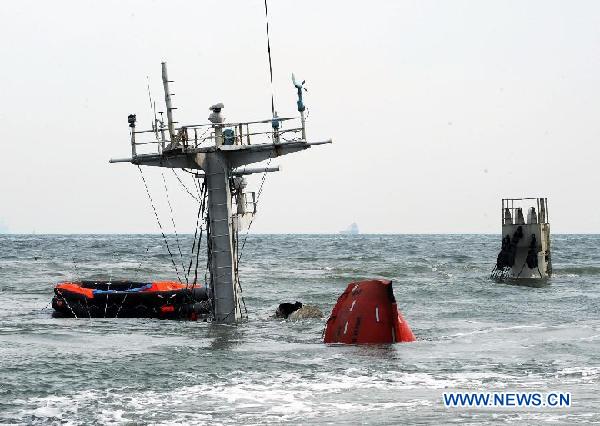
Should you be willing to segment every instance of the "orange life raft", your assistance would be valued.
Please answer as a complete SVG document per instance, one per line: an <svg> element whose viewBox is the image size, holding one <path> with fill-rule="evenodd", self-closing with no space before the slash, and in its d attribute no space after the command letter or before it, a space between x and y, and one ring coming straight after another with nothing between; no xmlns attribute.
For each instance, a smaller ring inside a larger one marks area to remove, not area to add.
<svg viewBox="0 0 600 426"><path fill-rule="evenodd" d="M415 341L416 339L409 326L398 309L393 292L392 282L388 280L369 280L350 283L346 289L339 298L327 322L324 334L324 343L365 344L380 344Z"/></svg>
<svg viewBox="0 0 600 426"><path fill-rule="evenodd" d="M210 312L210 304L205 286L188 285L177 282L166 281L146 282L118 281L81 281L58 283L53 290L55 294L52 300L52 305L57 316L62 316L82 318L94 317L115 318L138 317L172 319L195 319Z"/></svg>

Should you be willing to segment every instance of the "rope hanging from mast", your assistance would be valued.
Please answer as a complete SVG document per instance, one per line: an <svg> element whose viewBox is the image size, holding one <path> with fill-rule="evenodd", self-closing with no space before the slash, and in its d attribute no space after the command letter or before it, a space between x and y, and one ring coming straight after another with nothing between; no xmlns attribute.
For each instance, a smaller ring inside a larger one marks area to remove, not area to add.
<svg viewBox="0 0 600 426"><path fill-rule="evenodd" d="M202 201L201 200L191 192L188 188L183 182L179 176L172 167L171 170L179 182L182 187L192 198L198 202ZM195 182L194 184L197 189L197 185Z"/></svg>
<svg viewBox="0 0 600 426"><path fill-rule="evenodd" d="M188 276L191 278L190 270L194 259L194 247L196 251L195 260L194 279L192 285L192 289L196 286L198 279L199 256L200 252L200 247L202 242L202 238L204 229L202 223L205 217L207 194L207 188L205 182L203 182L202 187L199 191L199 195L201 199L199 206L195 232L194 237L194 243L192 249L192 254L188 268ZM198 234L198 230L200 230L199 237Z"/></svg>
<svg viewBox="0 0 600 426"><path fill-rule="evenodd" d="M191 254L187 271L187 275L190 276L192 266L194 262L194 255L196 248L197 243L199 250L198 232L199 228L202 234L203 230L201 223L201 218L203 219L204 214L203 213L203 203L199 202L197 217L194 235L192 248L191 250ZM202 189L202 193L203 195L205 186L203 182ZM200 240L201 242L201 235Z"/></svg>
<svg viewBox="0 0 600 426"><path fill-rule="evenodd" d="M152 198L145 178L141 166L137 165L139 171L147 194L152 208L164 241L172 263L173 265L179 282L182 283L179 273L179 271L172 252L169 246L168 241L165 234L156 209L154 202Z"/></svg>
<svg viewBox="0 0 600 426"><path fill-rule="evenodd" d="M187 284L189 282L187 273L185 275L185 268L183 256L176 226L173 209L170 201L168 189L167 184L165 177L164 172L160 172L162 177L164 185L166 198L170 212L171 222L173 226L173 230L176 238L176 242L180 257L182 265L182 270Z"/></svg>

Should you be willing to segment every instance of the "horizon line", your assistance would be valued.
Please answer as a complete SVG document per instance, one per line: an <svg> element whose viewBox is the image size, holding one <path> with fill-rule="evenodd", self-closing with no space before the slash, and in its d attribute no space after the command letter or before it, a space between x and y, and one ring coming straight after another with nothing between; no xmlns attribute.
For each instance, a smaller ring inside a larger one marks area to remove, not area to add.
<svg viewBox="0 0 600 426"><path fill-rule="evenodd" d="M257 233L250 233L247 235L336 235L341 236L398 235L501 235L501 232L410 232L382 232L351 234L336 232L261 232ZM27 233L11 232L0 232L0 236L27 236L38 235L42 236L63 235L101 235L105 236L116 235L152 235L161 236L161 232L139 232L135 233L103 232L99 233L95 232L65 232L61 233L53 232L31 232ZM550 234L553 235L600 235L600 232L563 232ZM178 235L193 235L193 233L178 233ZM175 235L175 233L169 233L165 232L165 235Z"/></svg>

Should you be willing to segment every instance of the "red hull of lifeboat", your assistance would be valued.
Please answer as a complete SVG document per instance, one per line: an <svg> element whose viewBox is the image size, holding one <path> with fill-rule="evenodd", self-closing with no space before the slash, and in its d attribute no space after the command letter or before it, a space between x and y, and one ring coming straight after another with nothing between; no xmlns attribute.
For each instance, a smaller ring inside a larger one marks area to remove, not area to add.
<svg viewBox="0 0 600 426"><path fill-rule="evenodd" d="M324 343L365 344L381 344L416 341L416 339L409 326L398 310L393 292L392 282L388 280L370 280L350 283L344 292L339 298L326 325L324 336Z"/></svg>

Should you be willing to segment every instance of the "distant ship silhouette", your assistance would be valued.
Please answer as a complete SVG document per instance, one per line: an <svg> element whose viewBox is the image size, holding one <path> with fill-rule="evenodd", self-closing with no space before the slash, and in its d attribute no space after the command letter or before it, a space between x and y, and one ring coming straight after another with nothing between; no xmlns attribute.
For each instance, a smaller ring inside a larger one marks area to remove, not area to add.
<svg viewBox="0 0 600 426"><path fill-rule="evenodd" d="M359 234L359 229L357 224L356 223L352 223L348 228L339 232L341 234L351 235L355 235Z"/></svg>

